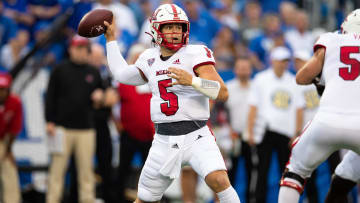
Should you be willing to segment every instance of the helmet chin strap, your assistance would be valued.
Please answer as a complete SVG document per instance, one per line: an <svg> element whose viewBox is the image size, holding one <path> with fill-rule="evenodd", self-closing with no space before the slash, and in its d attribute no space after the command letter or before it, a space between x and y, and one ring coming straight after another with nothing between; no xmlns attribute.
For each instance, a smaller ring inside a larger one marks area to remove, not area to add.
<svg viewBox="0 0 360 203"><path fill-rule="evenodd" d="M185 40L186 40L185 37L186 39L185 33L182 33L182 38L180 43L174 43L168 42L166 38L164 37L162 37L162 41L161 46L162 46L168 49L175 51L179 50L179 49L185 45L184 39ZM166 34L162 34L163 36Z"/></svg>

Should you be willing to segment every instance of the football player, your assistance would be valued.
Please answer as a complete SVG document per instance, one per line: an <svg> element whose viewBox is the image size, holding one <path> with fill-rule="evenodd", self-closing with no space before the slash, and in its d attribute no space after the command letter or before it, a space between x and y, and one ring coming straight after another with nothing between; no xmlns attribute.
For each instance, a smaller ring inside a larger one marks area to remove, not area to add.
<svg viewBox="0 0 360 203"><path fill-rule="evenodd" d="M294 144L288 165L284 172L280 182L279 203L289 203L298 202L301 193L303 192L306 178L310 177L312 171L320 165L332 153L342 148L352 150L360 155L360 126L357 124L360 119L360 106L358 105L360 97L359 87L360 83L359 75L360 71L360 61L358 60L360 55L360 9L357 9L348 15L342 25L342 33L326 33L320 36L315 44L313 56L296 75L296 80L298 84L306 85L311 83L318 74L321 73L321 79L324 83L325 89L321 98L318 111L312 121L304 130L300 138Z"/></svg>
<svg viewBox="0 0 360 203"><path fill-rule="evenodd" d="M337 202L347 203L347 195L360 179L360 156L352 151L346 152L346 154L340 164L336 168L335 173L332 179L330 188L328 193L326 197L325 203L339 203Z"/></svg>
<svg viewBox="0 0 360 203"><path fill-rule="evenodd" d="M235 203L240 202L238 195L230 183L223 158L212 134L206 124L209 117L209 99L226 101L228 97L228 91L223 81L215 69L215 62L212 51L204 45L188 45L190 24L187 16L181 8L174 4L163 4L156 9L150 20L150 34L156 47L145 50L134 64L129 66L120 53L115 37L114 20L111 24L104 22L107 27L105 35L107 42L106 46L108 63L114 78L121 83L132 85L141 85L147 83L152 91L151 106L151 117L156 129L153 143L139 179L138 192L136 202L160 202L164 192L175 178L179 177L182 164L187 163L203 178L207 184L218 196L221 203Z"/></svg>

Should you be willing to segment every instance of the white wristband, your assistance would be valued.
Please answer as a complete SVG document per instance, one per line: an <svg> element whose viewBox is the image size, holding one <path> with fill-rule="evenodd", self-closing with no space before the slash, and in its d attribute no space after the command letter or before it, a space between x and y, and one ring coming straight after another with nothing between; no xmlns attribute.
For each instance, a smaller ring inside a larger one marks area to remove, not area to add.
<svg viewBox="0 0 360 203"><path fill-rule="evenodd" d="M198 77L193 77L192 80L192 85L194 88L195 89L203 94L208 97L214 100L217 98L220 90L220 83L217 81L209 80Z"/></svg>

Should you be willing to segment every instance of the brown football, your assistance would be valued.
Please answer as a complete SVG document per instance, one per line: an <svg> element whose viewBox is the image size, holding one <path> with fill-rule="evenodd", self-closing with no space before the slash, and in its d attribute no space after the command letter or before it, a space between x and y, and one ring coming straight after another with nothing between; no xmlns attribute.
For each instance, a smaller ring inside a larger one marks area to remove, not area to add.
<svg viewBox="0 0 360 203"><path fill-rule="evenodd" d="M89 12L85 15L84 15L79 23L78 28L78 34L81 36L89 38L94 37L96 37L106 32L106 26L104 25L104 21L106 21L112 24L113 14L110 10L102 9L96 9Z"/></svg>

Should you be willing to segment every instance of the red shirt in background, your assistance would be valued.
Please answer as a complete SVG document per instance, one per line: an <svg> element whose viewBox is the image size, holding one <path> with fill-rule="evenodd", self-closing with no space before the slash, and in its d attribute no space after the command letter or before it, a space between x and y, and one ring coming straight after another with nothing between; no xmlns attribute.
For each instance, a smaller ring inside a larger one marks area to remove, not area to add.
<svg viewBox="0 0 360 203"><path fill-rule="evenodd" d="M4 139L5 135L9 133L14 135L18 135L20 132L22 128L22 116L23 118L22 111L22 107L20 99L16 96L11 94L6 100L4 104L0 106L0 139Z"/></svg>
<svg viewBox="0 0 360 203"><path fill-rule="evenodd" d="M148 93L138 93L135 86L119 84L118 91L120 96L121 108L121 120L124 130L131 136L136 139L140 141L152 141L153 137L155 131L153 122L151 121L150 110L150 100L152 96L150 92Z"/></svg>

